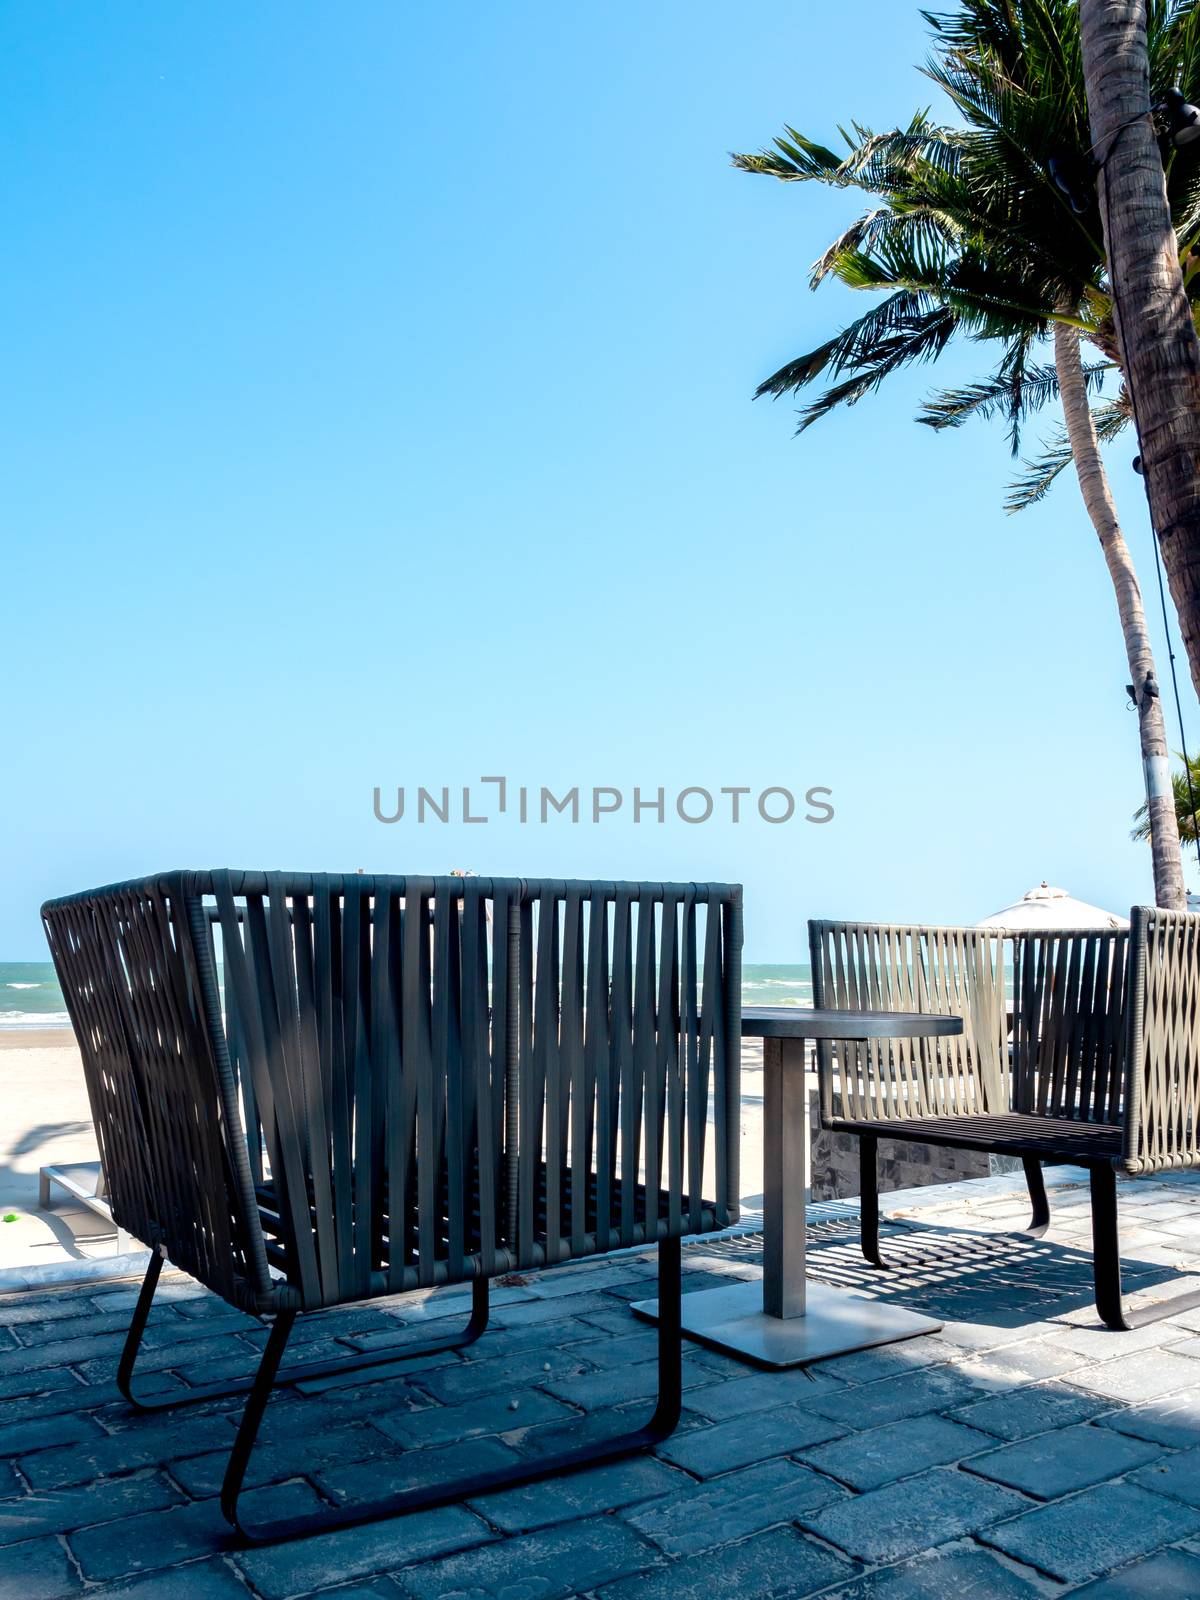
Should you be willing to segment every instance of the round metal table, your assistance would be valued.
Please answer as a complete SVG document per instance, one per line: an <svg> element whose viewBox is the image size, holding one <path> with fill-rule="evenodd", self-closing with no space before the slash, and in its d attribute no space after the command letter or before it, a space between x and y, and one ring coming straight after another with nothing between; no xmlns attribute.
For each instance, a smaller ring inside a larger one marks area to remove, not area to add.
<svg viewBox="0 0 1200 1600"><path fill-rule="evenodd" d="M805 1168L809 1143L808 1100L805 1084L806 1041L813 1040L852 1042L957 1036L964 1030L961 1017L914 1013L821 1010L786 1007L759 1007L742 1012L742 1037L762 1037L764 1061L763 1150L764 1278L684 1295L682 1332L708 1346L767 1368L786 1368L937 1331L943 1324L894 1305L806 1280ZM657 1317L657 1300L635 1303L633 1310L650 1321Z"/></svg>

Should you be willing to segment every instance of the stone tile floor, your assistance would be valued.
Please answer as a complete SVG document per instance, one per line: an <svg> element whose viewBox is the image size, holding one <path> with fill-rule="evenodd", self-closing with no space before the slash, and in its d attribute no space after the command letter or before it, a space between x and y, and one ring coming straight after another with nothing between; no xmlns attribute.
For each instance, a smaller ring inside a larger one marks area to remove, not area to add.
<svg viewBox="0 0 1200 1600"><path fill-rule="evenodd" d="M1052 1189L1053 1225L1042 1242L1013 1236L1027 1215L1020 1180L993 1179L892 1196L886 1237L895 1270L879 1275L860 1260L853 1204L813 1208L812 1275L944 1317L942 1333L789 1373L762 1373L689 1344L682 1426L656 1453L458 1505L261 1549L235 1549L214 1500L237 1418L236 1400L140 1418L118 1400L112 1379L137 1283L111 1280L0 1295L0 1598L34 1600L86 1594L100 1600L280 1600L320 1594L347 1600L571 1600L711 1600L818 1595L833 1600L1087 1596L1089 1600L1200 1595L1200 1309L1121 1335L1102 1329L1091 1304L1088 1194L1083 1176L1062 1168ZM280 1390L272 1400L249 1476L251 1510L277 1515L557 1447L570 1429L619 1430L645 1410L654 1385L654 1336L627 1308L653 1285L653 1257L633 1255L502 1281L493 1290L493 1327L471 1351L407 1363L404 1376ZM148 1381L167 1389L251 1370L264 1330L180 1275L164 1279L141 1359ZM1121 1186L1127 1285L1136 1303L1177 1292L1200 1266L1200 1175ZM413 1338L467 1309L461 1290L331 1312L300 1324L293 1359ZM759 1240L751 1236L698 1243L685 1249L685 1291L758 1272Z"/></svg>

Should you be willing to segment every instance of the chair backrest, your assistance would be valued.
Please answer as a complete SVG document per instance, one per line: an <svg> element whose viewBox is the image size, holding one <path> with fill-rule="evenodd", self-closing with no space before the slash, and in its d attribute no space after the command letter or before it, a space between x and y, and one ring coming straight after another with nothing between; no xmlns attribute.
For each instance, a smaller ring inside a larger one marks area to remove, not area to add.
<svg viewBox="0 0 1200 1600"><path fill-rule="evenodd" d="M1196 1166L1200 1160L1200 913L1180 913L1136 906L1131 913L1127 1019L1127 1067L1128 1103L1125 1123L1124 1166L1133 1173Z"/></svg>
<svg viewBox="0 0 1200 1600"><path fill-rule="evenodd" d="M123 1226L236 1303L321 1305L549 1262L724 1224L737 1218L741 896L736 886L234 873L170 874L48 903L44 923L81 1049L115 1217Z"/></svg>
<svg viewBox="0 0 1200 1600"><path fill-rule="evenodd" d="M845 1120L871 1120L1013 1112L1117 1124L1124 1114L1127 1053L1127 967L1130 935L1124 931L1010 932L991 929L810 922L815 1004L841 1008L949 1013L964 1016L962 1040L890 1041L858 1045L826 1045L818 1048L823 1116Z"/></svg>
<svg viewBox="0 0 1200 1600"><path fill-rule="evenodd" d="M1004 941L983 929L813 921L809 923L814 1005L836 1009L921 1012L962 1016L965 1031L959 1037L859 1043L820 1043L817 1052L823 1119L875 1120L997 1112L1006 1109Z"/></svg>
<svg viewBox="0 0 1200 1600"><path fill-rule="evenodd" d="M1013 983L1011 1052L1012 1108L1015 1112L1114 1125L1121 1122L1124 1109L1127 1036L1127 976L1130 934L1124 930L1077 930L1009 934Z"/></svg>

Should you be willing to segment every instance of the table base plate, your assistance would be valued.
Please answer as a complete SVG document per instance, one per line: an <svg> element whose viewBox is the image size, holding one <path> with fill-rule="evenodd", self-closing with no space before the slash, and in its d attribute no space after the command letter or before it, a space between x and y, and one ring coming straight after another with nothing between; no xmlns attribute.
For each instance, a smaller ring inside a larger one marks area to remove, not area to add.
<svg viewBox="0 0 1200 1600"><path fill-rule="evenodd" d="M762 1280L751 1280L683 1295L682 1333L711 1348L771 1369L787 1368L935 1332L943 1326L941 1322L894 1305L810 1281L806 1290L807 1311L803 1317L781 1319L764 1314ZM657 1299L635 1302L631 1308L642 1320L657 1321Z"/></svg>

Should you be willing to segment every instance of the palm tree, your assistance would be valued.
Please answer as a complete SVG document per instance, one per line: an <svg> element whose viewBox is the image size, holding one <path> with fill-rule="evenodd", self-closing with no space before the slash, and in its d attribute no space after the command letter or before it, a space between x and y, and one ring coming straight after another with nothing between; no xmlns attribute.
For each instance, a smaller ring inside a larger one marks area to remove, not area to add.
<svg viewBox="0 0 1200 1600"><path fill-rule="evenodd" d="M1171 779L1178 830L1183 843L1195 845L1197 838L1195 809L1200 798L1200 757L1187 757L1181 754L1177 758L1184 763L1183 769L1173 773ZM1134 814L1135 826L1130 836L1135 840L1147 841L1150 837L1150 824L1147 805L1143 803Z"/></svg>
<svg viewBox="0 0 1200 1600"><path fill-rule="evenodd" d="M1176 7L1164 0L1148 0L1081 0L1081 43L1103 225L1118 309L1117 322L1124 370L1136 413L1141 460L1153 519L1197 693L1200 686L1200 350L1180 257L1180 245L1164 178L1163 151L1147 110L1153 90L1147 23L1154 29ZM1193 210L1183 235L1185 255L1193 242L1198 219ZM1195 36L1189 32L1188 45L1195 51ZM1176 164L1168 142L1168 163Z"/></svg>
<svg viewBox="0 0 1200 1600"><path fill-rule="evenodd" d="M942 128L920 113L906 128L878 134L854 123L843 156L789 128L769 151L733 157L735 166L790 182L811 181L863 191L871 206L824 252L813 268L811 288L831 277L855 289L885 291L885 297L826 343L788 363L759 386L758 395L796 393L823 376L834 381L800 412L800 433L838 406L855 404L902 366L938 357L955 335L1000 348L994 371L981 382L931 396L918 419L936 428L957 427L972 417L1004 417L1015 455L1027 416L1059 399L1066 427L1043 455L1026 466L1007 503L1013 511L1040 498L1071 461L1113 581L1139 719L1157 902L1174 908L1185 904L1178 832L1169 790L1168 749L1150 642L1136 573L1118 521L1098 445L1129 421L1126 390L1092 408L1089 399L1119 362L1098 212L1088 185L1090 157L1077 10L1071 0L961 0L955 13L928 17L936 46L924 71L949 97L964 126ZM1193 0L1181 0L1159 18L1154 59L1160 73L1176 74L1196 32ZM1037 361L1048 339L1053 341L1054 364ZM1082 361L1081 338L1099 358Z"/></svg>

